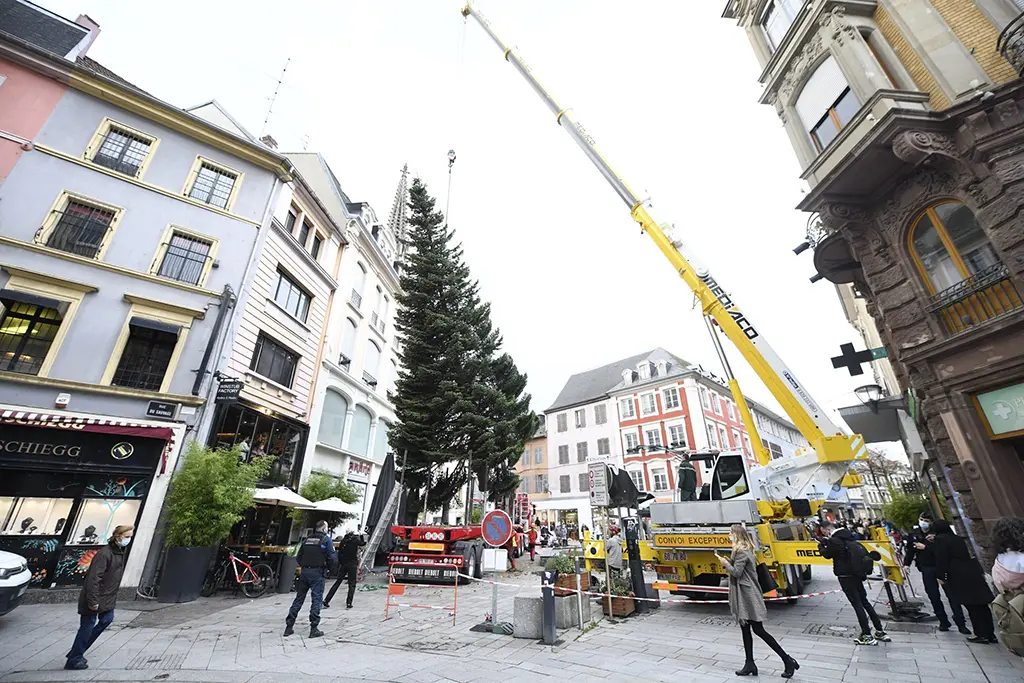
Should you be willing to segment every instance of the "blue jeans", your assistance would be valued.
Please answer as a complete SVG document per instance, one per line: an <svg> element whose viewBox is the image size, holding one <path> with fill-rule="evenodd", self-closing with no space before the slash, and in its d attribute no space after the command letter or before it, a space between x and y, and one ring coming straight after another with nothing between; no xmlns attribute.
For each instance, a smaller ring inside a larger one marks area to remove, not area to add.
<svg viewBox="0 0 1024 683"><path fill-rule="evenodd" d="M310 621L311 628L317 627L319 623L325 584L324 570L317 568L303 568L297 583L296 594L286 619L286 624L293 626L304 602L307 592L311 592Z"/></svg>
<svg viewBox="0 0 1024 683"><path fill-rule="evenodd" d="M77 663L84 660L84 654L95 641L112 622L114 617L114 609L104 612L81 615L80 620L80 626L72 647L67 656L68 663Z"/></svg>

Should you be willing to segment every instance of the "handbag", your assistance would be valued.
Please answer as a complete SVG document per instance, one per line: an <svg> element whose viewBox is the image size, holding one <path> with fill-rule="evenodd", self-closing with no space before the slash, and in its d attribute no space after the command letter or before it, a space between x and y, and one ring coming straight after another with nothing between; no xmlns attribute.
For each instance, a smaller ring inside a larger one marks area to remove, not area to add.
<svg viewBox="0 0 1024 683"><path fill-rule="evenodd" d="M762 593L762 594L771 592L778 589L778 585L767 566L765 563L759 563L756 568L757 577Z"/></svg>

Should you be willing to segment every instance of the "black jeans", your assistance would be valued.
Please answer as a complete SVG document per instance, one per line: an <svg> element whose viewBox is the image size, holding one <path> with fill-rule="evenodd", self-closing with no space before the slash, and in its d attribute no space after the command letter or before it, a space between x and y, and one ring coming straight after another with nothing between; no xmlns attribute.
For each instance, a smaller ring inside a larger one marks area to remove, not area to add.
<svg viewBox="0 0 1024 683"><path fill-rule="evenodd" d="M994 622L991 611L988 605L984 604L978 605L965 605L970 618L971 624L975 636L982 638L992 639L996 639Z"/></svg>
<svg viewBox="0 0 1024 683"><path fill-rule="evenodd" d="M325 580L323 568L302 568L296 590L296 595L286 618L286 624L293 626L305 600L307 592L311 592L311 600L309 621L311 628L317 627L320 621L320 616Z"/></svg>
<svg viewBox="0 0 1024 683"><path fill-rule="evenodd" d="M341 564L338 577L328 593L324 601L325 605L329 606L339 588L343 581L347 579L348 583L347 605L352 605L356 587L358 562Z"/></svg>
<svg viewBox="0 0 1024 683"><path fill-rule="evenodd" d="M849 576L839 577L840 586L854 609L863 634L871 635L869 617L876 630L882 631L883 627L879 618L867 596L863 580L857 577Z"/></svg>
<svg viewBox="0 0 1024 683"><path fill-rule="evenodd" d="M928 596L935 614L939 621L940 626L949 626L950 622L945 611L941 596L939 585L936 576L938 570L934 567L919 567L925 591ZM942 589L950 605L953 621L959 628L966 625L963 609L959 602L951 596L947 585L943 585Z"/></svg>
<svg viewBox="0 0 1024 683"><path fill-rule="evenodd" d="M762 622L758 621L749 621L741 625L742 636L746 660L748 663L753 661L753 646L752 631L772 649L782 659L784 664L788 662L789 658L787 654L778 642L765 629Z"/></svg>

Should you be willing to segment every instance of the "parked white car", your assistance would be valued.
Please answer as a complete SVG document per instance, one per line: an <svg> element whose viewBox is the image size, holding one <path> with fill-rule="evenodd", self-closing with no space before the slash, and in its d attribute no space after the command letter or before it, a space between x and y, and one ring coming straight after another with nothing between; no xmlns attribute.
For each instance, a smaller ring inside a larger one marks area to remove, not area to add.
<svg viewBox="0 0 1024 683"><path fill-rule="evenodd" d="M22 556L4 551L0 551L0 616L7 614L17 607L26 591L31 578L31 572L28 568L26 561Z"/></svg>

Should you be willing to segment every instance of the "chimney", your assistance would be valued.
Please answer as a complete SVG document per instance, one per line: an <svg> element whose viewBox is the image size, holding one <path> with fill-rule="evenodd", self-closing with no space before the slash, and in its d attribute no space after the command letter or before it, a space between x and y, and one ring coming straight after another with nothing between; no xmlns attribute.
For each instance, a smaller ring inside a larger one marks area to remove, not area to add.
<svg viewBox="0 0 1024 683"><path fill-rule="evenodd" d="M85 56L87 52L98 36L100 32L100 26L88 16L84 14L80 14L76 20L75 23L87 29L89 32L67 56L67 58L73 61L78 57Z"/></svg>
<svg viewBox="0 0 1024 683"><path fill-rule="evenodd" d="M267 134L260 138L258 140L271 150L276 150L278 147L278 143L271 135Z"/></svg>
<svg viewBox="0 0 1024 683"><path fill-rule="evenodd" d="M621 375L624 384L628 385L632 383L633 376L633 372L630 368L622 371Z"/></svg>

